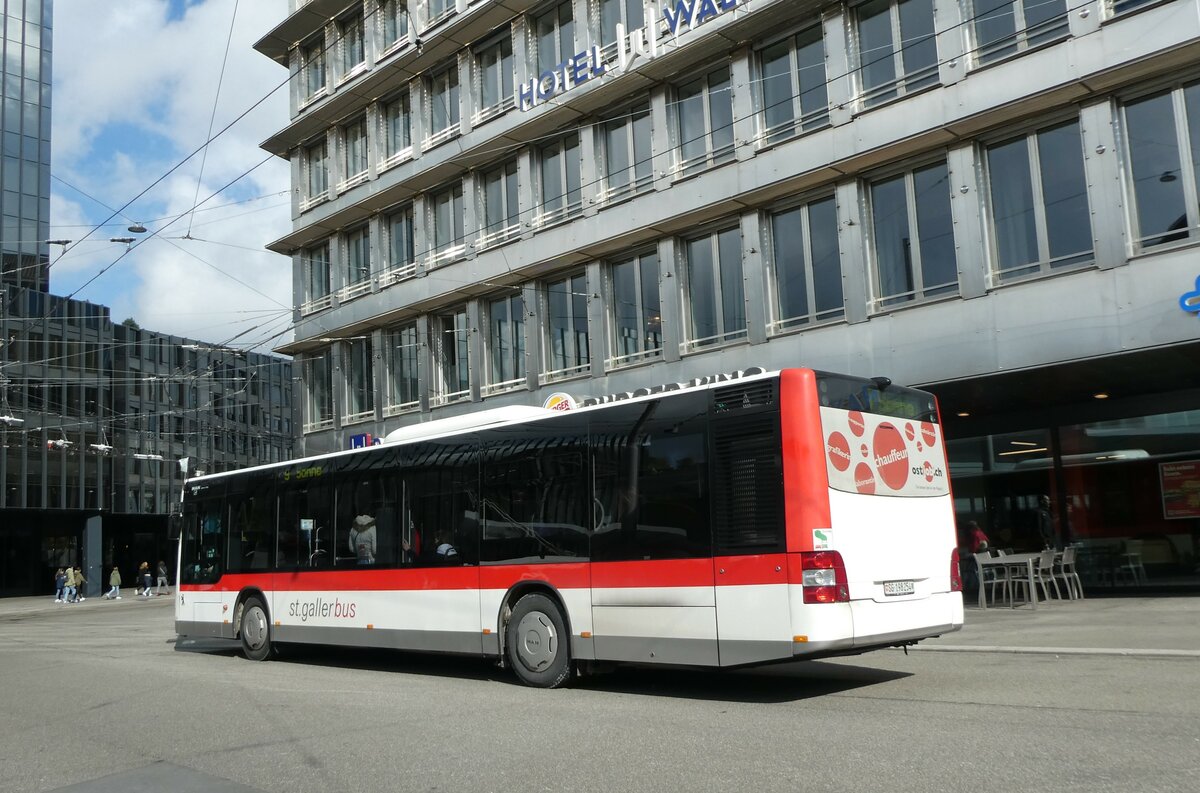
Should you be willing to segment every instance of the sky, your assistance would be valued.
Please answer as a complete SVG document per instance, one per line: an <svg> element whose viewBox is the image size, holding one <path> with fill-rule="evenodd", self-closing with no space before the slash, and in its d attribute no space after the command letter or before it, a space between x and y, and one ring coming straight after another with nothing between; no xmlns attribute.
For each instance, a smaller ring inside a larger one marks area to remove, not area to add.
<svg viewBox="0 0 1200 793"><path fill-rule="evenodd" d="M51 245L50 291L110 306L115 323L131 317L143 327L215 343L266 350L290 338L291 270L289 258L265 250L265 245L291 231L288 162L268 155L258 145L288 123L286 69L252 49L252 44L285 18L288 0L123 0L111 4L90 0L55 0L53 26L51 240L72 240L71 246ZM211 128L215 135L257 103L261 103L204 148ZM139 237L132 246L110 241L111 237ZM149 229L145 234L131 234L127 228L137 222ZM90 283L86 283L116 260L116 264Z"/></svg>

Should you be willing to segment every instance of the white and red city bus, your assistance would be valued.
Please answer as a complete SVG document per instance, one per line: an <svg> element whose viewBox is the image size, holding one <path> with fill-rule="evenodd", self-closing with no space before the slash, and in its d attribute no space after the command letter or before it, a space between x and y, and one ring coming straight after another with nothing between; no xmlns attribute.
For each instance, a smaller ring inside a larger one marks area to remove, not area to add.
<svg viewBox="0 0 1200 793"><path fill-rule="evenodd" d="M264 660L278 643L311 643L494 656L528 685L557 687L590 661L728 667L849 654L907 644L961 628L963 609L944 441L933 396L879 379L870 380L801 369L772 372L753 370L592 399L573 410L503 409L403 428L381 445L187 480L181 525L176 630L180 635L240 639L246 657Z"/></svg>

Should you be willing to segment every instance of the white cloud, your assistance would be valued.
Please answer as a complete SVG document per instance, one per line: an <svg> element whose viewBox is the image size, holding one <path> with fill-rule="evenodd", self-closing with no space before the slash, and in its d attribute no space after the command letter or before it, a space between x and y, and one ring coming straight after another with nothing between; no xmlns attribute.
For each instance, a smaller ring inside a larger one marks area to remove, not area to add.
<svg viewBox="0 0 1200 793"><path fill-rule="evenodd" d="M199 189L200 154L172 173L92 238L68 251L52 268L52 291L72 292L125 251L107 239L129 235L124 226L137 219L154 231L255 166L267 156L257 144L287 123L287 87L269 93L287 79L287 70L253 50L252 43L285 18L288 0L243 0L239 2L214 118L214 106L235 0L206 0L189 4L180 18L169 19L172 4L166 0L128 0L103 5L90 0L57 0L54 20L53 171L52 237L79 240L87 230L83 225L100 221L131 200L204 143L212 119L214 134L260 100L267 99L208 148ZM103 276L81 290L78 297L112 305L114 318L132 315L145 327L220 343L260 321L259 314L232 313L274 311L282 319L292 299L290 260L264 251L264 245L290 231L288 165L274 158L204 206L212 208L181 219L160 233L164 239L146 239ZM256 196L269 196L237 205L228 203ZM244 338L261 340L260 331L250 331ZM190 229L193 240L167 239L182 237Z"/></svg>

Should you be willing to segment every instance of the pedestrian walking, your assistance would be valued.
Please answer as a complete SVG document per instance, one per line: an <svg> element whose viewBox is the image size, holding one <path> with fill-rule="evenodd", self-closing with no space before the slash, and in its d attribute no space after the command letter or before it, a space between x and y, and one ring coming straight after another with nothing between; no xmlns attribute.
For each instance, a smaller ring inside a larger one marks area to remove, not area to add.
<svg viewBox="0 0 1200 793"><path fill-rule="evenodd" d="M87 582L82 570L77 564L74 568L74 572L76 584L76 602L81 602L87 599L83 596L84 586Z"/></svg>
<svg viewBox="0 0 1200 793"><path fill-rule="evenodd" d="M69 564L65 569L65 579L64 602L69 603L75 602L76 592L76 584L74 570Z"/></svg>
<svg viewBox="0 0 1200 793"><path fill-rule="evenodd" d="M110 589L104 596L107 599L121 599L120 588L122 581L118 566L113 566L109 579Z"/></svg>
<svg viewBox="0 0 1200 793"><path fill-rule="evenodd" d="M158 562L156 574L157 578L155 590L155 595L165 594L169 594L168 571L165 561L161 560Z"/></svg>
<svg viewBox="0 0 1200 793"><path fill-rule="evenodd" d="M142 597L151 597L152 579L148 562L143 561L139 566L136 585L139 590L138 595Z"/></svg>
<svg viewBox="0 0 1200 793"><path fill-rule="evenodd" d="M56 571L55 578L56 596L55 603L60 603L64 602L66 585L66 575L64 569L60 567Z"/></svg>

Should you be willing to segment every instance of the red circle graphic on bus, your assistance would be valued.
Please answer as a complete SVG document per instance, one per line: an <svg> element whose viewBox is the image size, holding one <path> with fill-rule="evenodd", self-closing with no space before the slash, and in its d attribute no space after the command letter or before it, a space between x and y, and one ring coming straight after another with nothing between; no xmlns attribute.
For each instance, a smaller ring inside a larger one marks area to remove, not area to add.
<svg viewBox="0 0 1200 793"><path fill-rule="evenodd" d="M907 439L911 441L915 439L915 431L911 423L907 423L905 426L905 435Z"/></svg>
<svg viewBox="0 0 1200 793"><path fill-rule="evenodd" d="M935 427L932 423L926 422L921 423L921 434L924 441L927 446L932 447L937 443L937 432Z"/></svg>
<svg viewBox="0 0 1200 793"><path fill-rule="evenodd" d="M857 411L850 411L847 415L847 419L850 429L854 436L859 437L863 437L865 430L865 421L861 412Z"/></svg>
<svg viewBox="0 0 1200 793"><path fill-rule="evenodd" d="M906 483L909 475L908 451L903 438L897 428L891 424L884 422L877 427L874 434L873 445L876 467L883 482L893 490L901 490Z"/></svg>
<svg viewBox="0 0 1200 793"><path fill-rule="evenodd" d="M827 441L827 452L830 463L839 471L845 471L849 468L851 460L850 449L847 439L839 432L834 432L829 437Z"/></svg>
<svg viewBox="0 0 1200 793"><path fill-rule="evenodd" d="M865 494L874 494L876 486L875 477L870 467L865 463L860 463L855 467L854 480L855 486L858 492Z"/></svg>
<svg viewBox="0 0 1200 793"><path fill-rule="evenodd" d="M863 457L869 457L869 448L865 443L860 445L860 452Z"/></svg>
<svg viewBox="0 0 1200 793"><path fill-rule="evenodd" d="M928 461L926 461L923 467L924 475L927 482L932 482L934 478L934 470L932 464Z"/></svg>

